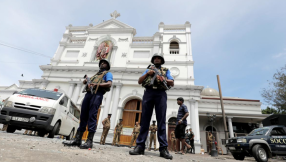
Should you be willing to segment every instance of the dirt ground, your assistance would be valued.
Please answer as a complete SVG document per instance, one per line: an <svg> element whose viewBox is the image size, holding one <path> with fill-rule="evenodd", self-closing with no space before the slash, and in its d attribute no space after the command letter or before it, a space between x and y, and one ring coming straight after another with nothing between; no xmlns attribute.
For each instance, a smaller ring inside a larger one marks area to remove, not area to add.
<svg viewBox="0 0 286 162"><path fill-rule="evenodd" d="M110 162L129 161L135 162L138 161L159 162L160 161L170 161L159 157L159 151L145 151L145 155L131 156L128 152L130 149L126 147L115 147L108 145L100 145L94 142L94 147L90 150L82 150L76 147L64 147L62 144L63 140L58 138L51 139L47 138L38 137L34 136L22 135L22 132L17 132L12 134L0 131L0 162L13 162L17 161L26 162L94 162L96 161L101 162L106 161ZM179 162L201 162L208 161L217 162L221 161L230 162L236 162L231 156L225 155L214 158L208 155L194 154L179 155L172 152L173 157L172 161ZM245 162L255 161L254 158L246 158Z"/></svg>

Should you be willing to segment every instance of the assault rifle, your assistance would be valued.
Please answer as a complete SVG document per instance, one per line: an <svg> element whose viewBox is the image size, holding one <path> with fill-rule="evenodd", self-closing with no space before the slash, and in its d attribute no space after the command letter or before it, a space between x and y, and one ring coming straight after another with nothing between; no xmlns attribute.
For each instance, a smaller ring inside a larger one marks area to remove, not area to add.
<svg viewBox="0 0 286 162"><path fill-rule="evenodd" d="M155 73L152 79L151 78L151 82L150 85L153 86L154 84L154 82L157 77L158 76L159 76L159 80L163 83L165 89L168 90L171 88L167 85L167 82L164 78L164 77L160 72L155 66L154 64L150 64L147 68L148 69L153 70Z"/></svg>
<svg viewBox="0 0 286 162"><path fill-rule="evenodd" d="M83 78L86 79L87 82L85 87L82 92L83 93L87 91L88 87L88 86L91 82L90 78L86 75L85 74ZM93 93L93 86L90 86L90 89L92 95Z"/></svg>

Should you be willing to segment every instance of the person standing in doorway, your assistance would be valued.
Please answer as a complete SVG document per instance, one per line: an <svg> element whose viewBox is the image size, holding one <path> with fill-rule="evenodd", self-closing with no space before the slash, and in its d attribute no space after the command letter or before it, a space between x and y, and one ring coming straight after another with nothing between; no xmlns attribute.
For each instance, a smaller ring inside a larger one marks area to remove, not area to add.
<svg viewBox="0 0 286 162"><path fill-rule="evenodd" d="M170 69L160 66L166 63L164 59L163 54L154 54L151 59L151 63L155 66L152 65L152 69L147 69L139 79L137 84L141 84L146 89L144 93L142 104L142 115L141 128L140 133L136 141L137 145L132 151L128 151L130 155L139 155L144 154L145 148L145 142L149 132L150 122L152 115L154 107L155 106L156 117L158 124L158 140L160 145L159 149L160 153L160 157L163 157L167 159L172 159L173 157L169 153L167 148L168 146L166 134L166 121L167 99L167 95L165 91L171 86L174 86L174 80L170 73ZM153 84L151 84L153 78L156 72L161 74L156 77Z"/></svg>
<svg viewBox="0 0 286 162"><path fill-rule="evenodd" d="M170 135L171 147L172 148L169 150L174 151L176 152L176 145L177 141L175 135L175 131L172 131Z"/></svg>
<svg viewBox="0 0 286 162"><path fill-rule="evenodd" d="M98 110L102 102L103 96L106 92L110 91L110 88L112 84L113 77L111 72L109 72L110 68L110 64L109 61L103 59L99 61L99 69L100 69L95 75L90 78L91 82L86 88L87 93L86 93L82 103L80 118L80 122L75 139L65 142L63 142L64 145L71 146L78 146L82 149L86 149L94 147L93 146L93 138L96 131L97 123L97 116ZM82 143L82 137L84 133L86 130L86 126L88 126L88 132L89 130L88 136L86 141L83 145ZM86 78L83 82L83 84L87 84Z"/></svg>
<svg viewBox="0 0 286 162"><path fill-rule="evenodd" d="M119 147L120 145L119 146L120 139L121 133L122 135L123 124L122 123L123 119L119 119L119 122L116 126L114 130L114 136L112 144L112 146L116 146L115 145Z"/></svg>
<svg viewBox="0 0 286 162"><path fill-rule="evenodd" d="M186 105L182 104L184 103L184 99L182 97L178 97L180 98L177 98L177 103L180 107L179 106L178 112L176 124L175 133L176 138L180 141L182 146L181 149L181 154L184 155L185 139L185 129L187 125L187 121L186 119L189 115L189 113ZM177 153L179 153L178 151Z"/></svg>
<svg viewBox="0 0 286 162"><path fill-rule="evenodd" d="M102 121L103 126L103 130L100 142L100 145L105 145L106 138L108 134L110 127L110 122L111 114L109 114L107 115L109 116Z"/></svg>
<svg viewBox="0 0 286 162"><path fill-rule="evenodd" d="M156 145L156 134L157 130L156 121L154 120L152 125L151 125L149 129L150 131L150 139L149 150L148 148L149 152L151 150L152 140L154 143L154 151L156 151L157 150Z"/></svg>
<svg viewBox="0 0 286 162"><path fill-rule="evenodd" d="M136 121L136 124L131 135L132 137L130 142L130 146L129 147L131 148L134 142L134 140L135 142L140 132L140 128L141 128L138 121L137 123Z"/></svg>

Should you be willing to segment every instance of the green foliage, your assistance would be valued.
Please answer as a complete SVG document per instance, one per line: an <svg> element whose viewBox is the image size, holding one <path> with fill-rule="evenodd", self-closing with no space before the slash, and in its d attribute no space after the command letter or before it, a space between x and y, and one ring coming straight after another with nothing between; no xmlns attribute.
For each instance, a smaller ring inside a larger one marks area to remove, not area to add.
<svg viewBox="0 0 286 162"><path fill-rule="evenodd" d="M267 88L263 88L261 94L264 99L268 105L271 105L271 107L275 107L273 108L269 108L268 110L268 106L266 109L262 110L262 114L263 113L265 112L266 114L271 113L269 114L275 113L282 114L286 114L286 65L279 70L273 75L273 81L268 81L269 84Z"/></svg>

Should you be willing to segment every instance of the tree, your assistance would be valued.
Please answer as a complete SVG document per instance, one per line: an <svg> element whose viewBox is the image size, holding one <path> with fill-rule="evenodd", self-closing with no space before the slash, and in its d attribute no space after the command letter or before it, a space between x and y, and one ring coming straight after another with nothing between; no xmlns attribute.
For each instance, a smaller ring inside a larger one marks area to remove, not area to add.
<svg viewBox="0 0 286 162"><path fill-rule="evenodd" d="M262 110L262 114L277 114L278 113L276 109L274 108L267 107L266 109L262 109L261 112Z"/></svg>
<svg viewBox="0 0 286 162"><path fill-rule="evenodd" d="M269 86L267 88L263 88L261 94L265 101L267 103L276 109L278 114L286 114L286 64L285 66L281 68L273 75L273 79L272 81L268 81Z"/></svg>

